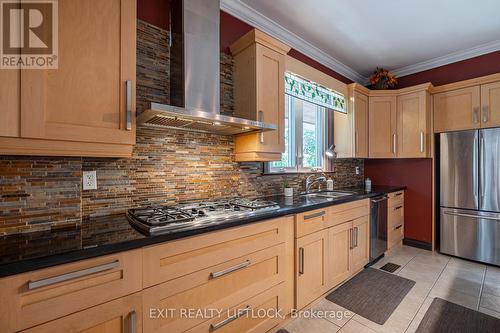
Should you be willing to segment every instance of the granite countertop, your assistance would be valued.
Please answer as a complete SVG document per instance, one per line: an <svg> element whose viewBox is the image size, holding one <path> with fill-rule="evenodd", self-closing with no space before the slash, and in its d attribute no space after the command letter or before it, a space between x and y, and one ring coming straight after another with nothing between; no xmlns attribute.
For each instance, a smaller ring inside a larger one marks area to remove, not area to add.
<svg viewBox="0 0 500 333"><path fill-rule="evenodd" d="M167 234L155 236L146 236L135 229L129 224L124 214L85 219L80 227L54 229L46 231L9 235L0 237L0 277L16 274L99 256L134 249L153 244L160 243L213 231L310 210L367 198L404 189L404 186L373 186L371 192L367 192L363 189L346 189L354 194L334 199L326 198L308 198L304 196L296 196L289 198L282 196L276 196L265 198L275 201L280 205L280 209L251 218L224 222L220 224L174 234Z"/></svg>

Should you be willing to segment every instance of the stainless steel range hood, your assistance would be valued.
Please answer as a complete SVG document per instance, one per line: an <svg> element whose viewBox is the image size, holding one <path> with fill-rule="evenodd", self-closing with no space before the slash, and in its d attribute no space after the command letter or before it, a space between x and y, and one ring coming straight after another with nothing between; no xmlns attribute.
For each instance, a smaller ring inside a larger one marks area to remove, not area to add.
<svg viewBox="0 0 500 333"><path fill-rule="evenodd" d="M232 135L256 131L264 131L277 129L275 125L220 114L220 77L219 60L220 56L219 29L219 23L220 7L219 0L172 0L171 5L171 29L170 36L171 40L170 57L170 95L171 105L151 103L150 109L143 111L138 117L138 124L164 128L171 128L228 135Z"/></svg>

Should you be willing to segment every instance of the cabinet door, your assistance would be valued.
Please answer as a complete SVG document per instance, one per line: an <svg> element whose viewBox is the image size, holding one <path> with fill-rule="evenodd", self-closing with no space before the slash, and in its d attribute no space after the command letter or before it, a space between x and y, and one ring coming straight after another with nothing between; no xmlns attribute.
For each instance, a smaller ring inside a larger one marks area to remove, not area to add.
<svg viewBox="0 0 500 333"><path fill-rule="evenodd" d="M492 127L496 127L500 126L500 82L493 82L495 83L486 84L481 86L481 108L482 112L481 121L481 127L485 128Z"/></svg>
<svg viewBox="0 0 500 333"><path fill-rule="evenodd" d="M327 273L328 287L334 287L349 277L351 272L351 258L352 236L352 222L348 222L343 224L332 227L328 229L328 241L329 245L327 255L328 269Z"/></svg>
<svg viewBox="0 0 500 333"><path fill-rule="evenodd" d="M352 274L362 269L369 261L369 216L364 216L353 221L353 248L351 253L352 259Z"/></svg>
<svg viewBox="0 0 500 333"><path fill-rule="evenodd" d="M78 333L115 333L134 332L138 333L142 332L142 305L141 296L139 293L128 296L82 311L78 312L54 321L23 331L27 333L51 333L55 332Z"/></svg>
<svg viewBox="0 0 500 333"><path fill-rule="evenodd" d="M373 158L393 158L397 156L396 137L396 96L369 97L369 156Z"/></svg>
<svg viewBox="0 0 500 333"><path fill-rule="evenodd" d="M368 97L356 91L354 94L355 103L354 124L354 156L360 158L368 158L368 135L369 131L368 126L368 116L369 104Z"/></svg>
<svg viewBox="0 0 500 333"><path fill-rule="evenodd" d="M136 0L84 0L80 1L60 0L58 4L59 33L58 38L58 70L23 70L21 76L22 95L21 102L21 137L101 143L135 144L135 103L136 5ZM126 89L128 80L131 88Z"/></svg>
<svg viewBox="0 0 500 333"><path fill-rule="evenodd" d="M427 114L429 97L427 91L423 91L414 93L403 95L397 97L397 151L398 157L424 157L428 156L428 130L429 126L427 126L429 120Z"/></svg>
<svg viewBox="0 0 500 333"><path fill-rule="evenodd" d="M284 63L285 59L284 55L259 44L256 45L256 66L257 74L256 78L257 94L257 120L260 121L273 124L277 126L276 130L258 134L259 151L269 153L277 153L281 154L284 150L284 67Z"/></svg>
<svg viewBox="0 0 500 333"><path fill-rule="evenodd" d="M296 308L300 309L314 300L324 293L327 287L325 279L325 273L327 264L326 260L327 242L327 231L323 230L300 238L296 240L296 256L297 260L296 265Z"/></svg>
<svg viewBox="0 0 500 333"><path fill-rule="evenodd" d="M1 69L0 74L0 136L14 137L18 137L20 133L20 123L19 125L20 117L20 70L6 69Z"/></svg>
<svg viewBox="0 0 500 333"><path fill-rule="evenodd" d="M452 91L440 93L433 95L434 105L434 132L441 132L480 128L480 86L474 86Z"/></svg>

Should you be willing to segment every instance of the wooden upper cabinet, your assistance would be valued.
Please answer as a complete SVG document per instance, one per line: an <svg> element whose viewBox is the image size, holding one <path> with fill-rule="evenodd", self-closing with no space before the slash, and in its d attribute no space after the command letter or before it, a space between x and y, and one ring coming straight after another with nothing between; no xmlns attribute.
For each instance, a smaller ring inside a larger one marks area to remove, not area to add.
<svg viewBox="0 0 500 333"><path fill-rule="evenodd" d="M487 84L481 85L481 127L485 128L492 127L496 127L500 126L500 81Z"/></svg>
<svg viewBox="0 0 500 333"><path fill-rule="evenodd" d="M20 105L21 101L20 88L20 70L8 69L1 69L0 74L0 136L9 137L19 137L20 133Z"/></svg>
<svg viewBox="0 0 500 333"><path fill-rule="evenodd" d="M439 93L433 95L434 105L434 132L443 132L479 128L481 123L480 116L480 86L473 86L455 90Z"/></svg>
<svg viewBox="0 0 500 333"><path fill-rule="evenodd" d="M397 156L402 158L421 157L428 157L430 153L430 94L426 91L419 91L413 93L397 96Z"/></svg>
<svg viewBox="0 0 500 333"><path fill-rule="evenodd" d="M86 0L82 1L60 0L58 6L59 33L58 38L58 68L51 70L23 70L21 76L21 137L27 138L94 143L129 145L135 144L135 93L136 71L136 0ZM109 156L113 156L113 152L109 151Z"/></svg>
<svg viewBox="0 0 500 333"><path fill-rule="evenodd" d="M368 113L369 103L368 96L369 90L363 87L355 83L348 86L348 104L347 113L333 112L334 120L334 143L336 146L336 151L339 158L350 158L354 157L361 158L368 158Z"/></svg>
<svg viewBox="0 0 500 333"><path fill-rule="evenodd" d="M255 120L276 125L278 129L262 133L253 133L240 135L235 138L235 161L267 161L280 160L284 147L284 84L285 56L290 48L284 44L255 29L242 37L231 46L231 51L234 57L234 80L235 116L247 119Z"/></svg>
<svg viewBox="0 0 500 333"><path fill-rule="evenodd" d="M365 95L355 91L354 98L356 104L355 108L354 121L354 156L358 158L367 158L369 155L368 132L369 134L368 122L369 98Z"/></svg>
<svg viewBox="0 0 500 333"><path fill-rule="evenodd" d="M396 118L396 95L391 95L389 96L375 96L369 98L369 157L374 158L393 158L397 156L396 137L397 136L396 129L397 125Z"/></svg>

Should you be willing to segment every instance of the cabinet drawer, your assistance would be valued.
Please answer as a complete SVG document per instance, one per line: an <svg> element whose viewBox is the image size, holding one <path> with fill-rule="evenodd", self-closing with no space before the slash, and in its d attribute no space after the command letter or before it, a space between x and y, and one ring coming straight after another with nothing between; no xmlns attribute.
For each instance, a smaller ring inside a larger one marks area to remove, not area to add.
<svg viewBox="0 0 500 333"><path fill-rule="evenodd" d="M51 333L55 332L76 333L95 333L99 332L114 333L133 332L142 333L142 308L141 293L131 295L78 312L27 330L21 332L26 333Z"/></svg>
<svg viewBox="0 0 500 333"><path fill-rule="evenodd" d="M329 211L329 214L327 226L330 227L334 226L350 221L354 220L361 217L369 215L369 200L360 200L345 204L334 206L333 205Z"/></svg>
<svg viewBox="0 0 500 333"><path fill-rule="evenodd" d="M224 311L219 318L213 318L186 332L191 333L210 333L215 332L219 333L248 332L256 333L261 332L266 332L278 324L280 320L279 316L273 316L281 310L285 314L284 306L286 298L284 284L281 284L267 290L248 300L239 304L228 311Z"/></svg>
<svg viewBox="0 0 500 333"><path fill-rule="evenodd" d="M296 215L295 224L296 238L306 235L310 234L323 229L327 227L327 223L328 213L329 208L323 208L325 209L320 209L309 211L302 213Z"/></svg>
<svg viewBox="0 0 500 333"><path fill-rule="evenodd" d="M395 226L388 229L388 248L390 248L397 244L403 239L404 235L404 226L403 224L399 224Z"/></svg>
<svg viewBox="0 0 500 333"><path fill-rule="evenodd" d="M0 290L2 290L2 301L0 305L0 332L10 332L24 329L56 319L67 315L141 290L142 284L141 277L142 259L140 250L136 250L72 263L9 277L0 280Z"/></svg>
<svg viewBox="0 0 500 333"><path fill-rule="evenodd" d="M404 203L404 191L396 191L398 192L393 192L388 194L388 207L392 207L405 204Z"/></svg>
<svg viewBox="0 0 500 333"><path fill-rule="evenodd" d="M285 241L287 220L290 224L294 218L290 216L257 223L245 226L188 238L159 245L143 248L143 286L148 287L214 266L259 250L270 247Z"/></svg>
<svg viewBox="0 0 500 333"><path fill-rule="evenodd" d="M400 224L404 224L404 206L402 205L397 205L388 208L388 226L389 228L394 227Z"/></svg>
<svg viewBox="0 0 500 333"><path fill-rule="evenodd" d="M285 280L285 244L278 245L249 254L224 263L215 265L144 290L144 313L149 315L149 309L174 309L174 314L166 318L154 318L144 317L145 332L183 332L211 318L187 318L181 314L182 309L219 309L224 310L236 305L258 293L262 292L271 286L279 284Z"/></svg>

